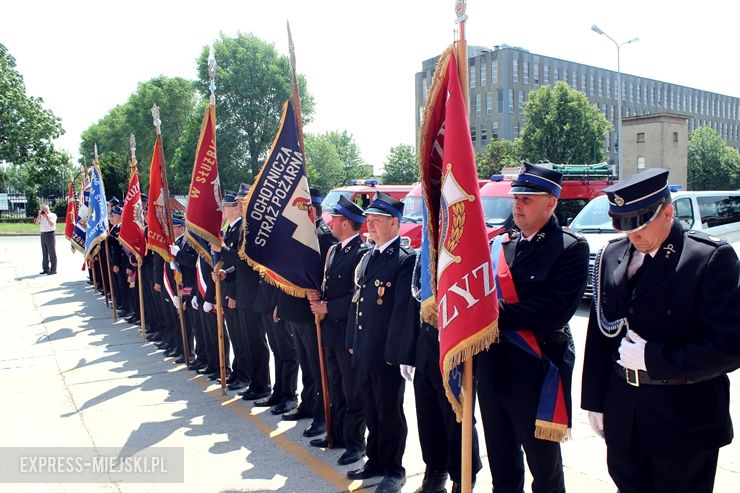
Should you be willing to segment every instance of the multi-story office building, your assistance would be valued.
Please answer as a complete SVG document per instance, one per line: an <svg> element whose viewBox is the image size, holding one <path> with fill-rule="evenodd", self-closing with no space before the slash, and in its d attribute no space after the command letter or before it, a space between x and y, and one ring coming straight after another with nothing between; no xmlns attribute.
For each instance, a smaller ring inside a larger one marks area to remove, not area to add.
<svg viewBox="0 0 740 493"><path fill-rule="evenodd" d="M587 95L613 125L613 129L606 136L604 144L609 163L613 164L617 157L616 126L617 96L617 72L532 53L524 49L502 45L492 49L470 46L469 51L470 119L471 135L476 152L484 150L492 139L514 139L519 135L523 122L524 106L530 91L562 81ZM711 126L732 147L740 150L740 98L733 97L622 73L622 117L641 116L655 114L675 114L688 117L688 131L703 126ZM417 136L420 128L425 98L431 82L438 57L422 62L422 71L415 75L415 88L417 113Z"/></svg>

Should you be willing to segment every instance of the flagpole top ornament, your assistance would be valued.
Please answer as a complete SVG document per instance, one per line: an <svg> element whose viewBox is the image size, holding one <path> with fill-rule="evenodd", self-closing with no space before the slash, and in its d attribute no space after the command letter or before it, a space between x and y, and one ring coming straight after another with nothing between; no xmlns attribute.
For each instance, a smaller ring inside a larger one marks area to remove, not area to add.
<svg viewBox="0 0 740 493"><path fill-rule="evenodd" d="M157 135L161 135L161 130L160 128L161 124L159 107L154 103L151 110L153 121L154 127L155 125Z"/></svg>
<svg viewBox="0 0 740 493"><path fill-rule="evenodd" d="M97 145L95 142L94 147L94 159L96 165L98 161L98 154Z"/></svg>
<svg viewBox="0 0 740 493"><path fill-rule="evenodd" d="M130 133L130 137L129 141L131 156L131 167L135 167L136 165L135 150L136 152L136 141L134 133Z"/></svg>
<svg viewBox="0 0 740 493"><path fill-rule="evenodd" d="M210 82L209 84L210 96L210 104L215 104L215 92L216 86L215 82L216 74L216 63L214 49L213 45L210 45L209 49L208 64L208 74Z"/></svg>
<svg viewBox="0 0 740 493"><path fill-rule="evenodd" d="M456 23L460 23L467 20L466 9L466 0L455 0L455 14L457 14Z"/></svg>

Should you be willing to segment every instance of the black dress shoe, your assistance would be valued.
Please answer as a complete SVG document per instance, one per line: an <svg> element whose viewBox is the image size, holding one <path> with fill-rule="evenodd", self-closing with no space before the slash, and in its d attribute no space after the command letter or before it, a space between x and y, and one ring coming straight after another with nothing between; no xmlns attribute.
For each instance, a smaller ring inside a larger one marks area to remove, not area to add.
<svg viewBox="0 0 740 493"><path fill-rule="evenodd" d="M282 402L282 398L275 394L271 394L268 398L264 399L256 400L253 404L253 406L258 407L273 407Z"/></svg>
<svg viewBox="0 0 740 493"><path fill-rule="evenodd" d="M206 365L201 368L196 370L196 373L204 375L209 375L217 371L211 368Z"/></svg>
<svg viewBox="0 0 740 493"><path fill-rule="evenodd" d="M313 439L309 442L311 446L315 447L324 448L329 448L328 437L324 436L326 437ZM333 442L333 448L345 448L343 443L341 441L334 439Z"/></svg>
<svg viewBox="0 0 740 493"><path fill-rule="evenodd" d="M238 390L240 390L248 386L248 383L240 380L236 380L226 386L228 389L233 391ZM229 380L230 379L227 379L227 384Z"/></svg>
<svg viewBox="0 0 740 493"><path fill-rule="evenodd" d="M362 467L355 470L351 470L346 473L347 479L358 480L362 480L383 475L383 470L367 463Z"/></svg>
<svg viewBox="0 0 740 493"><path fill-rule="evenodd" d="M180 351L174 348L171 348L164 352L164 356L167 357L177 357L181 355Z"/></svg>
<svg viewBox="0 0 740 493"><path fill-rule="evenodd" d="M360 460L364 457L365 453L364 451L358 451L349 449L344 452L339 458L337 462L340 465L346 465L354 463Z"/></svg>
<svg viewBox="0 0 740 493"><path fill-rule="evenodd" d="M228 377L226 381L227 384L231 384L237 382L239 379L239 377L237 373L236 372L232 372Z"/></svg>
<svg viewBox="0 0 740 493"><path fill-rule="evenodd" d="M314 422L310 426L305 429L302 433L304 437L312 437L320 435L326 432L325 423L321 422Z"/></svg>
<svg viewBox="0 0 740 493"><path fill-rule="evenodd" d="M264 391L255 391L251 389L241 395L243 400L251 401L268 397L272 393L268 390Z"/></svg>
<svg viewBox="0 0 740 493"><path fill-rule="evenodd" d="M39 275L47 275L49 272L45 270L44 270L40 272L39 271Z"/></svg>
<svg viewBox="0 0 740 493"><path fill-rule="evenodd" d="M214 381L220 383L220 370L216 370L216 371L210 374L207 374L207 377L209 381Z"/></svg>
<svg viewBox="0 0 740 493"><path fill-rule="evenodd" d="M406 481L405 476L401 477L395 476L385 476L376 488L375 493L399 493Z"/></svg>
<svg viewBox="0 0 740 493"><path fill-rule="evenodd" d="M177 364L183 364L185 363L185 359L184 355L180 355L174 362ZM193 357L192 355L187 359L190 361L192 361Z"/></svg>
<svg viewBox="0 0 740 493"><path fill-rule="evenodd" d="M291 411L297 407L297 399L287 399L271 408L270 410L271 414L276 415L283 415Z"/></svg>
<svg viewBox="0 0 740 493"><path fill-rule="evenodd" d="M283 420L292 421L296 421L301 419L308 418L312 417L312 414L299 408L294 411L284 414L282 417Z"/></svg>
<svg viewBox="0 0 740 493"><path fill-rule="evenodd" d="M58 273L55 271L51 271L46 274L50 275L55 275Z"/></svg>

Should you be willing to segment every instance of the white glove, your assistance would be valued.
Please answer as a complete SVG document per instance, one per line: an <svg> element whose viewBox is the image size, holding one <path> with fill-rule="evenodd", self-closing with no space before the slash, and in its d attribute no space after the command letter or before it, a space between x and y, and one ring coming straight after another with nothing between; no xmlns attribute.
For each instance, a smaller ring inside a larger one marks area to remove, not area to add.
<svg viewBox="0 0 740 493"><path fill-rule="evenodd" d="M203 307L203 311L206 313L210 313L212 310L214 306L212 303L205 301L204 300Z"/></svg>
<svg viewBox="0 0 740 493"><path fill-rule="evenodd" d="M620 359L616 362L624 367L629 369L646 371L645 354L645 348L647 341L641 337L634 331L628 330L626 337L622 339L619 349Z"/></svg>
<svg viewBox="0 0 740 493"><path fill-rule="evenodd" d="M179 298L173 296L172 301L175 308L176 309L178 309L180 305L180 301Z"/></svg>
<svg viewBox="0 0 740 493"><path fill-rule="evenodd" d="M171 255L176 256L179 251L180 251L180 247L175 244L170 244L169 246L169 250L171 254Z"/></svg>
<svg viewBox="0 0 740 493"><path fill-rule="evenodd" d="M400 367L400 372L401 376L407 381L412 383L413 379L415 371L415 367L408 365L401 364Z"/></svg>
<svg viewBox="0 0 740 493"><path fill-rule="evenodd" d="M193 309L197 311L198 309L198 298L195 296L194 295L191 299L191 305Z"/></svg>
<svg viewBox="0 0 740 493"><path fill-rule="evenodd" d="M589 411L588 414L589 421L592 429L597 436L604 438L604 434L603 413Z"/></svg>

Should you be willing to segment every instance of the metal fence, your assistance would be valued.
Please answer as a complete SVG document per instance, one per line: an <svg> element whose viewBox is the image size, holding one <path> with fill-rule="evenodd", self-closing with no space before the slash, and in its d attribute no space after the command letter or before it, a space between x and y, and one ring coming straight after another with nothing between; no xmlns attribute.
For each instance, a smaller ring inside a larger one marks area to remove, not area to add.
<svg viewBox="0 0 740 493"><path fill-rule="evenodd" d="M26 194L21 192L9 192L5 193L0 193L0 219L21 219L27 217L26 210L27 202L28 202ZM39 204L47 204L52 208L56 199L43 198L38 198Z"/></svg>

